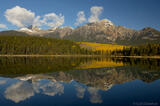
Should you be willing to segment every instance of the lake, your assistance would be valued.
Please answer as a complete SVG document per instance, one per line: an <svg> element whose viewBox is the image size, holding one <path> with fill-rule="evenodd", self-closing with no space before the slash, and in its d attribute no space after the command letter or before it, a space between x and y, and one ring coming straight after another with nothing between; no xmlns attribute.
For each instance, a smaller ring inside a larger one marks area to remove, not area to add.
<svg viewBox="0 0 160 106"><path fill-rule="evenodd" d="M127 106L151 106L149 105L156 106L160 105L160 59L136 58L112 58L102 57L104 58L96 57L34 57L0 57L0 106L52 106L54 105L59 106L63 105L76 106L94 106L98 105L102 106L106 105L113 106L120 106L118 105Z"/></svg>

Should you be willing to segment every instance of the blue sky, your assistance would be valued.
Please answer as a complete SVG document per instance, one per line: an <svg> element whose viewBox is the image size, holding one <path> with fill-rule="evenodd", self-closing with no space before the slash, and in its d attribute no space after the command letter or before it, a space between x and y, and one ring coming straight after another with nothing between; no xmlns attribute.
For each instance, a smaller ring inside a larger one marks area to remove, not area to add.
<svg viewBox="0 0 160 106"><path fill-rule="evenodd" d="M28 11L30 11L35 14L35 17L40 16L41 18L39 19L43 20L45 19L41 19L47 14L55 13L60 19L60 15L63 16L64 20L63 24L59 26L68 26L77 27L78 25L75 25L76 19L77 19L77 15L79 11L83 11L86 20L82 23L80 25L82 25L86 23L88 23L88 19L92 14L90 10L93 6L101 7L103 8L100 15L98 16L99 20L106 18L110 20L116 25L121 25L126 27L135 29L139 30L145 27L152 27L157 29L160 30L160 0L1 0L0 7L0 24L4 24L5 25L10 29L16 29L20 27L20 26L13 24L13 20L8 21L6 17L5 18L6 11L7 9L11 9L15 7L16 6L18 6L27 10ZM44 25L39 26L42 28L48 28L54 26L53 23L49 26L48 23L43 22ZM0 30L5 30L1 28ZM48 19L50 18L46 18L46 20Z"/></svg>

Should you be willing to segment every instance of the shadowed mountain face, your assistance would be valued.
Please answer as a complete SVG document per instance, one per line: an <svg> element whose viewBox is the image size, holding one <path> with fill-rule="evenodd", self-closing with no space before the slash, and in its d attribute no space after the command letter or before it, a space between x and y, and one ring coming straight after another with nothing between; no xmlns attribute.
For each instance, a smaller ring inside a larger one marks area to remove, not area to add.
<svg viewBox="0 0 160 106"><path fill-rule="evenodd" d="M21 32L13 30L8 30L10 31L4 31L0 32L0 35L13 36L23 36L21 35L25 36L29 36L30 35L25 32Z"/></svg>
<svg viewBox="0 0 160 106"><path fill-rule="evenodd" d="M31 26L27 28L23 28L19 30L15 31L6 31L0 32L0 35L20 35L18 34L25 35L29 35L40 36L58 38L63 39L67 39L75 41L95 42L102 43L118 44L127 45L131 45L142 44L150 42L155 43L159 43L160 39L160 32L152 28L150 28L148 27L141 30L135 30L123 27L124 26L117 26L115 25L110 21L106 19L100 21L99 22L87 24L74 29L71 27L67 27L69 26L58 28L54 28L46 30L42 30L39 28Z"/></svg>

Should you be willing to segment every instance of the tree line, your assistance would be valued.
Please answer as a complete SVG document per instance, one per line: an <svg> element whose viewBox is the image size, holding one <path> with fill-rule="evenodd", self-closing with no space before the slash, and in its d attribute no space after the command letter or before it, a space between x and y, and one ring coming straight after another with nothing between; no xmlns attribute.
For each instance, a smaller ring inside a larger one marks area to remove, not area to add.
<svg viewBox="0 0 160 106"><path fill-rule="evenodd" d="M148 44L136 46L125 47L121 50L116 50L111 53L113 55L128 56L160 56L160 44L154 44L148 43Z"/></svg>
<svg viewBox="0 0 160 106"><path fill-rule="evenodd" d="M60 55L77 54L96 54L89 50L82 48L77 44L74 42L67 40L62 40L53 38L49 38L33 36L0 36L0 54L11 55L16 55L20 54L29 55L35 54L40 55Z"/></svg>
<svg viewBox="0 0 160 106"><path fill-rule="evenodd" d="M111 51L106 49L107 50L98 50L94 51L89 49L80 47L80 45L76 43L69 40L62 40L54 38L49 38L33 36L11 36L3 35L5 36L0 36L0 54L3 55L44 55L72 55L76 54L89 55L96 55L115 56L160 56L160 44L149 44L137 46L130 46L126 47L124 46L121 50L119 49Z"/></svg>

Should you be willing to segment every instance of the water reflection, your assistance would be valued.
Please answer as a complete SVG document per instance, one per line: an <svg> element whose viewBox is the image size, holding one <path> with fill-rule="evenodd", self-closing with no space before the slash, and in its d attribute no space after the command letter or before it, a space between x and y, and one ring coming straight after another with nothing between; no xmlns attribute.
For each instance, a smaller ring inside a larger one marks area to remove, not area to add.
<svg viewBox="0 0 160 106"><path fill-rule="evenodd" d="M48 81L44 83L44 82L40 80L40 81L33 82L27 81L19 81L15 83L11 84L11 86L7 87L5 91L5 98L13 101L17 103L31 97L35 95L35 93L39 94L38 93L50 96L60 95L64 93L64 86L58 82L54 82Z"/></svg>
<svg viewBox="0 0 160 106"><path fill-rule="evenodd" d="M89 87L88 90L88 91L90 94L90 102L93 103L102 103L101 96L98 92L98 89L97 89L93 87Z"/></svg>
<svg viewBox="0 0 160 106"><path fill-rule="evenodd" d="M76 83L75 88L77 92L77 94L76 94L78 98L82 99L84 96L85 91L86 89L82 86L78 84L77 85Z"/></svg>
<svg viewBox="0 0 160 106"><path fill-rule="evenodd" d="M64 85L59 82L54 82L47 80L44 83L44 80L41 80L33 82L27 81L19 81L15 83L14 83L7 87L4 93L6 95L4 95L6 99L13 101L16 103L23 101L30 98L36 94L42 94L50 96L54 96L57 95L61 96L64 92ZM92 87L85 88L78 83L72 86L75 87L76 91L76 96L82 100L85 94L86 88L89 93L90 97L89 98L91 103L102 103L101 95L98 93L99 89Z"/></svg>
<svg viewBox="0 0 160 106"><path fill-rule="evenodd" d="M31 97L32 96L34 96L34 93L33 88L31 84L25 81L21 81L19 82L18 82L14 84L13 84L6 89L5 94L6 99L12 100L13 101L17 103Z"/></svg>
<svg viewBox="0 0 160 106"><path fill-rule="evenodd" d="M2 85L6 83L8 81L4 80L0 80L0 85Z"/></svg>
<svg viewBox="0 0 160 106"><path fill-rule="evenodd" d="M24 101L32 100L32 97L36 97L41 100L36 102L42 102L46 99L41 99L44 95L49 97L53 97L57 98L65 103L65 99L73 96L70 103L75 102L81 100L83 101L88 100L84 104L92 103L93 104L107 104L107 100L111 95L108 98L105 94L108 92L115 94L112 90L116 88L118 84L124 86L126 82L136 81L138 80L147 83L153 83L160 78L160 72L159 59L141 59L119 58L0 58L0 88L5 88L4 91L2 89L0 92L4 96L7 103L7 99L16 103L25 103ZM160 89L160 85L155 85L157 86L154 90ZM121 93L117 91L124 89L120 87L115 92ZM133 90L129 85L128 90ZM130 85L136 87L137 81L135 85ZM160 98L159 96L155 96L155 98ZM143 85L141 82L137 82L140 83ZM158 92L154 92L155 94ZM57 103L58 101L53 103Z"/></svg>

